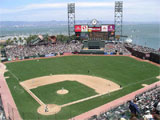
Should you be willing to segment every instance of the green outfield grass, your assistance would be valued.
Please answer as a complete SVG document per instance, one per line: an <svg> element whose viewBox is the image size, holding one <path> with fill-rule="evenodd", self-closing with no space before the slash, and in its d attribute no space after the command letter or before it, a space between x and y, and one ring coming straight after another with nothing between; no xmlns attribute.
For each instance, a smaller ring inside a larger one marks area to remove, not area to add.
<svg viewBox="0 0 160 120"><path fill-rule="evenodd" d="M47 119L56 120L67 119L80 114L97 107L125 95L141 88L142 88L141 84L149 84L153 83L157 81L156 76L158 76L160 68L151 64L144 62L137 61L129 57L119 56L67 56L65 57L53 58L37 60L19 62L6 64L8 71L5 75L11 77L6 80L10 89L19 111L23 119ZM111 80L112 81L117 83L123 87L123 89L112 93L111 92L110 96L106 95L101 96L96 98L75 104L63 108L58 114L49 116L42 116L37 113L37 109L39 105L19 84L19 81L24 81L33 78L49 75L51 74L83 74L96 76ZM87 71L90 70L90 73ZM18 79L17 81L16 76Z"/></svg>
<svg viewBox="0 0 160 120"><path fill-rule="evenodd" d="M94 89L88 87L78 82L74 81L63 81L65 82L60 82L53 84L51 84L43 86L37 87L39 88L31 89L31 90L36 96L46 104L54 104L61 105L78 100L89 97L90 96L96 95L97 94ZM61 88L63 88L69 91L69 93L64 95L61 95L57 94L57 90L63 89Z"/></svg>

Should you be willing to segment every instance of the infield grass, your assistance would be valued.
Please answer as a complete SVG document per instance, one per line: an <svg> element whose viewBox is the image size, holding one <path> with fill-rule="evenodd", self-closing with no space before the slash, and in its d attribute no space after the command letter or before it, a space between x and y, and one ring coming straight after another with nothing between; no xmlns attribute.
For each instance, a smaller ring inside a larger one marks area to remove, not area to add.
<svg viewBox="0 0 160 120"><path fill-rule="evenodd" d="M78 100L92 96L97 94L94 89L88 87L78 82L74 81L62 81L64 82L60 82L53 84L51 84L43 86L37 87L39 88L31 89L31 90L36 96L46 104L54 104L61 105ZM63 95L57 94L57 90L61 90L63 88L69 91L69 93Z"/></svg>
<svg viewBox="0 0 160 120"><path fill-rule="evenodd" d="M4 75L8 77L7 82L22 118L28 120L28 119L51 120L61 120L70 118L102 105L113 100L130 93L143 87L141 84L150 84L159 80L155 77L159 75L160 68L149 63L143 62L138 61L129 57L119 56L67 56L65 57L53 58L37 60L17 62L13 63L7 63L6 66L9 71ZM39 105L19 84L19 81L24 81L33 78L50 75L51 74L80 74L91 75L101 77L115 82L123 87L123 89L112 93L109 95L111 96L105 95L72 105L63 108L58 114L49 116L42 116L37 113L37 109ZM18 80L14 77L15 75L18 79ZM90 73L87 72L90 70Z"/></svg>

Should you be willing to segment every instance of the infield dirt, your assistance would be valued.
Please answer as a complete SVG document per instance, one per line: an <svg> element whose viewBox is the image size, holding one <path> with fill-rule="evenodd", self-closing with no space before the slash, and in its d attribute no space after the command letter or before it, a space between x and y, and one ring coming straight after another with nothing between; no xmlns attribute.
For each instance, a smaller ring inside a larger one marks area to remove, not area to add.
<svg viewBox="0 0 160 120"><path fill-rule="evenodd" d="M22 86L28 89L32 89L36 88L40 86L48 85L49 84L53 84L58 82L62 82L67 80L80 82L80 83L85 85L95 90L98 94L102 94L107 92L116 90L120 88L121 87L117 84L109 80L102 78L94 76L84 75L65 74L61 75L53 75L41 77L35 78L28 80L25 81L20 83Z"/></svg>

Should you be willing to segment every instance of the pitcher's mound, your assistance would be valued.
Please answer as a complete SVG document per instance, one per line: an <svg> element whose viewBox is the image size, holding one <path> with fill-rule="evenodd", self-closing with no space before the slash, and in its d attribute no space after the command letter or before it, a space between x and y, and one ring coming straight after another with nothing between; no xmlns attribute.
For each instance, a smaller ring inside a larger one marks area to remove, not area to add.
<svg viewBox="0 0 160 120"><path fill-rule="evenodd" d="M65 89L60 89L62 90L58 90L57 93L58 94L67 94L69 91Z"/></svg>
<svg viewBox="0 0 160 120"><path fill-rule="evenodd" d="M61 109L61 107L57 105L53 104L48 104L46 105L41 105L37 110L38 113L44 115L52 115L58 113Z"/></svg>

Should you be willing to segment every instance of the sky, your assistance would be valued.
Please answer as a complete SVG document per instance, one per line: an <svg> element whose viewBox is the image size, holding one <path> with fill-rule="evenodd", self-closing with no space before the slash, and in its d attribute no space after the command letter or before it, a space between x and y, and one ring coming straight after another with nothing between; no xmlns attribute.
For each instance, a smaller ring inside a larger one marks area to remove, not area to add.
<svg viewBox="0 0 160 120"><path fill-rule="evenodd" d="M108 21L114 21L114 4L115 0L0 0L0 21L49 21L53 20L62 21L67 21L67 3L75 3L76 7L76 20L90 20L94 19ZM133 22L160 22L160 15L158 12L160 9L159 4L160 6L160 0L123 0L123 19L124 21Z"/></svg>

